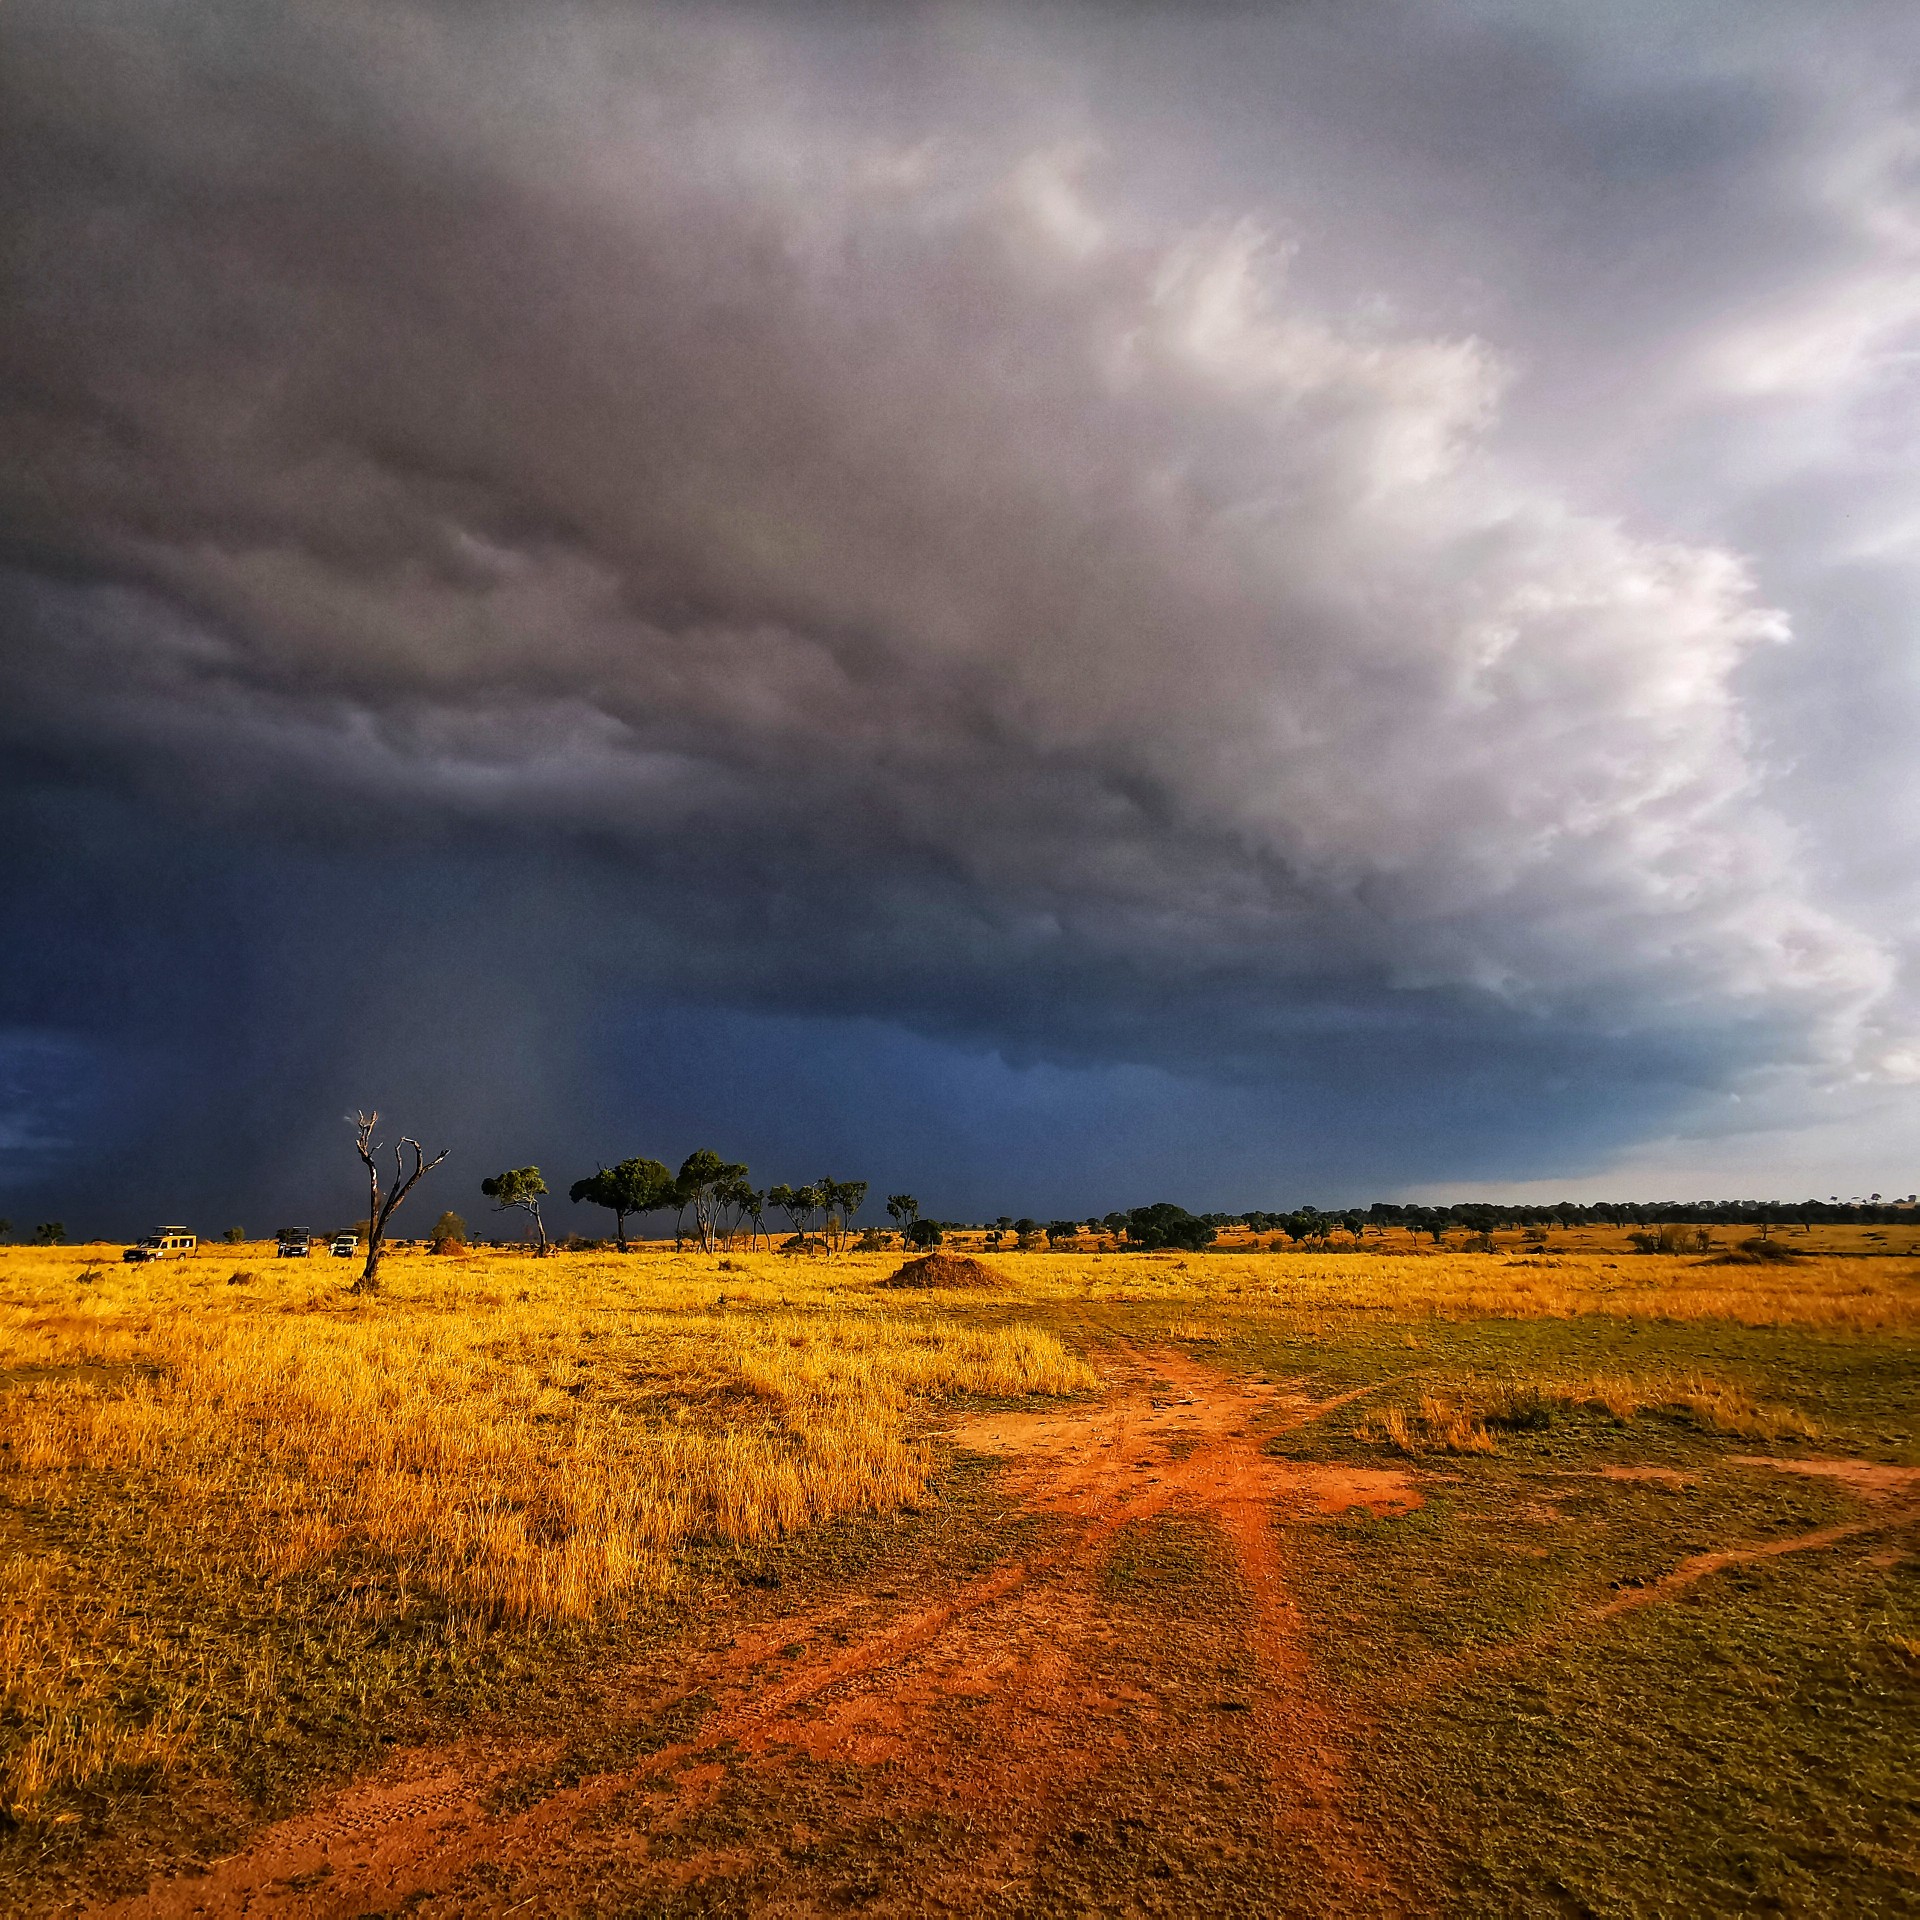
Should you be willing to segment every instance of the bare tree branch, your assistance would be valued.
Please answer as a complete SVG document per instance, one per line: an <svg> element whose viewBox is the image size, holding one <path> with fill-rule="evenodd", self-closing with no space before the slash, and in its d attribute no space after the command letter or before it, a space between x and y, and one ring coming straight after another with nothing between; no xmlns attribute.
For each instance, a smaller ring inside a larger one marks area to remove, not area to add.
<svg viewBox="0 0 1920 1920"><path fill-rule="evenodd" d="M404 1136L394 1145L394 1176L384 1198L376 1156L380 1143L372 1138L379 1119L378 1110L351 1115L348 1122L356 1127L356 1149L367 1169L369 1181L368 1246L365 1266L352 1291L358 1293L376 1291L386 1226L393 1213L420 1179L445 1159L450 1149L443 1149L428 1160L423 1145L411 1136ZM406 1168L403 1150L411 1148L413 1159L411 1171Z"/></svg>

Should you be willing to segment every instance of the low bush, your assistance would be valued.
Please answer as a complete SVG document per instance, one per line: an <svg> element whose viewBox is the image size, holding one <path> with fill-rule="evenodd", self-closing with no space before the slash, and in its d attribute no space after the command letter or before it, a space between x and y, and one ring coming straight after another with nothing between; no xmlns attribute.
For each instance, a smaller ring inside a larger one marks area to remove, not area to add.
<svg viewBox="0 0 1920 1920"><path fill-rule="evenodd" d="M1663 1223L1645 1230L1632 1232L1628 1237L1635 1250L1645 1253L1676 1254L1709 1252L1713 1243L1709 1228L1675 1223Z"/></svg>

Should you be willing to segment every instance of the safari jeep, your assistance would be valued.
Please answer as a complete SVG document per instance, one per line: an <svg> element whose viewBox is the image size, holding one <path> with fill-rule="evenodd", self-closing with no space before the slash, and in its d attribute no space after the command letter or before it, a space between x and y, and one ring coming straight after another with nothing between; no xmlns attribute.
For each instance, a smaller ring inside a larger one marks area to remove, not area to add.
<svg viewBox="0 0 1920 1920"><path fill-rule="evenodd" d="M184 1227L162 1226L151 1235L123 1252L123 1262L138 1262L159 1259L170 1255L191 1253L197 1245L197 1237Z"/></svg>

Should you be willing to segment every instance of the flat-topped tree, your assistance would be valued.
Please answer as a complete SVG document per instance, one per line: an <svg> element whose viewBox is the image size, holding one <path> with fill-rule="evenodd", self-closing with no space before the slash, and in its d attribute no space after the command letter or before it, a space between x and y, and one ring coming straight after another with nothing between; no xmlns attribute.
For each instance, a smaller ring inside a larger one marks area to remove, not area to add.
<svg viewBox="0 0 1920 1920"><path fill-rule="evenodd" d="M825 1204L819 1188L814 1185L792 1186L781 1184L768 1189L767 1202L786 1214L797 1238L805 1239L811 1226L813 1215Z"/></svg>
<svg viewBox="0 0 1920 1920"><path fill-rule="evenodd" d="M746 1220L758 1218L763 1203L761 1195L747 1181L743 1173L720 1182L714 1193L716 1206L730 1211L732 1217L727 1226L729 1241Z"/></svg>
<svg viewBox="0 0 1920 1920"><path fill-rule="evenodd" d="M747 1216L752 1224L751 1246L756 1238L765 1238L770 1247L771 1239L765 1223L764 1210L771 1196L748 1187Z"/></svg>
<svg viewBox="0 0 1920 1920"><path fill-rule="evenodd" d="M736 1182L744 1182L748 1173L746 1163L726 1163L712 1150L703 1148L689 1154L676 1179L677 1196L692 1208L703 1251L714 1252L718 1214L726 1202L724 1197Z"/></svg>
<svg viewBox="0 0 1920 1920"><path fill-rule="evenodd" d="M511 1169L481 1181L481 1192L495 1201L495 1211L522 1210L530 1214L537 1232L539 1253L544 1256L549 1250L539 1203L549 1193L540 1170L536 1165L519 1169Z"/></svg>
<svg viewBox="0 0 1920 1920"><path fill-rule="evenodd" d="M895 1221L904 1241L919 1215L919 1204L916 1197L910 1194L898 1194L887 1197L886 1211Z"/></svg>
<svg viewBox="0 0 1920 1920"><path fill-rule="evenodd" d="M353 1115L347 1123L356 1126L356 1149L367 1170L370 1184L370 1201L367 1228L367 1253L363 1271L350 1290L356 1294L377 1291L379 1265L384 1248L385 1230L391 1216L419 1180L447 1157L448 1148L428 1159L420 1142L405 1135L393 1146L394 1170L392 1182L384 1194L376 1156L381 1144L372 1137L379 1118L377 1110ZM405 1151L412 1150L412 1169L405 1167Z"/></svg>
<svg viewBox="0 0 1920 1920"><path fill-rule="evenodd" d="M593 1176L574 1182L568 1193L573 1204L585 1202L611 1210L616 1217L616 1240L621 1251L625 1251L624 1222L629 1215L650 1213L675 1203L675 1181L664 1164L656 1160L636 1157L625 1160L610 1168L602 1167Z"/></svg>
<svg viewBox="0 0 1920 1920"><path fill-rule="evenodd" d="M823 1197L823 1205L829 1210L830 1216L837 1216L840 1222L840 1230L836 1245L843 1245L852 1221L864 1202L870 1184L864 1181L847 1182L823 1180L816 1184Z"/></svg>

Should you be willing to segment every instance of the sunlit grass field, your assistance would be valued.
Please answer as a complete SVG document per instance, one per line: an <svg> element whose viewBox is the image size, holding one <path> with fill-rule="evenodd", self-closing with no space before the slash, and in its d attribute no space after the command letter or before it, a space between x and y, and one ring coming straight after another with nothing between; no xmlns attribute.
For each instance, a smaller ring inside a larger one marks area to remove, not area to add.
<svg viewBox="0 0 1920 1920"><path fill-rule="evenodd" d="M874 1297L853 1269L679 1257L390 1257L377 1298L350 1296L340 1262L275 1262L269 1245L138 1267L35 1251L6 1256L0 1361L7 1382L6 1493L15 1513L69 1508L97 1523L191 1542L268 1583L371 1559L390 1569L399 1593L436 1600L450 1626L580 1618L631 1591L669 1585L679 1548L758 1543L852 1511L911 1506L933 1467L918 1413L952 1393L1055 1394L1091 1389L1093 1371L1054 1336L1024 1323L981 1325ZM131 1723L120 1707L114 1624L61 1577L60 1558L15 1546L6 1563L8 1716L27 1736L8 1757L3 1803L25 1813L51 1788L179 1752L194 1719L187 1691Z"/></svg>
<svg viewBox="0 0 1920 1920"><path fill-rule="evenodd" d="M936 1426L956 1403L1059 1403L1096 1394L1111 1343L1174 1344L1225 1367L1252 1365L1337 1387L1379 1374L1383 1387L1318 1444L1407 1460L1511 1454L1526 1409L1615 1429L1649 1419L1731 1444L1868 1446L1884 1459L1914 1457L1906 1417L1827 1392L1856 1362L1899 1407L1920 1330L1920 1264L1896 1247L1822 1248L1778 1265L1723 1265L1559 1237L1484 1253L1414 1247L1343 1254L1232 1249L1201 1254L990 1253L1004 1286L958 1293L886 1290L901 1254L629 1253L390 1255L376 1296L348 1293L357 1262L275 1260L271 1244L204 1248L187 1260L123 1267L116 1248L0 1249L0 1801L19 1834L96 1830L177 1791L271 1805L428 1701L511 1711L512 1676L605 1647L604 1634L666 1634L716 1577L753 1582L770 1547L905 1521L947 1497L955 1463Z"/></svg>

